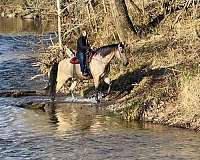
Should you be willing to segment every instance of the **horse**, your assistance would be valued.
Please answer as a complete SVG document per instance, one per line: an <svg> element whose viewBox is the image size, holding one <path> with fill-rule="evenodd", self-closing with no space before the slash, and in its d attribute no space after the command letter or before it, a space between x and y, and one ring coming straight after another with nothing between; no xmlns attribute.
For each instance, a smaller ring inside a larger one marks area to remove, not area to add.
<svg viewBox="0 0 200 160"><path fill-rule="evenodd" d="M119 44L113 44L104 46L97 49L94 53L89 64L89 68L90 70L91 76L83 76L80 68L80 64L74 64L70 63L71 59L72 58L66 58L61 61L54 67L52 67L52 74L50 70L50 78L53 80L50 80L50 89L51 87L50 96L54 98L53 99L54 101L55 95L56 94L52 93L56 91L56 93L60 91L60 90L66 82L70 79L77 79L84 80L93 79L94 84L95 88L95 98L97 102L100 102L98 96L100 80L104 79L105 83L109 85L107 92L108 95L110 92L111 84L110 80L107 76L107 75L110 70L110 64L111 60L115 57L120 60L123 61L123 65L126 66L128 65L128 61L124 51L123 53L124 47L125 46L121 43L117 43ZM76 80L75 80L69 89L73 97L73 91L76 85Z"/></svg>

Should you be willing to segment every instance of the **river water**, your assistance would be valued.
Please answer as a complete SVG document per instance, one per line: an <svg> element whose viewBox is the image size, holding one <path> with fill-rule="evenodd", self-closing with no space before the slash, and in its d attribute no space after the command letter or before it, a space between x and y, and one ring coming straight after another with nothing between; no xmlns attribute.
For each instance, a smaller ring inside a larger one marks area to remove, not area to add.
<svg viewBox="0 0 200 160"><path fill-rule="evenodd" d="M127 123L121 120L115 115L104 110L104 106L98 107L92 104L81 103L77 104L73 103L56 104L55 106L48 105L46 112L24 109L16 107L17 103L33 98L43 99L40 97L26 97L22 98L0 98L0 159L5 160L43 159L52 160L62 159L69 160L114 160L118 159L123 160L142 160L161 159L168 160L175 159L179 160L186 159L200 160L200 134L195 132L186 130L149 124ZM38 55L37 50L40 45L37 33L37 28L31 27L28 31L21 28L16 31L13 25L5 21L0 20L0 91L18 89L39 90L46 84L43 78L33 80L30 78L39 73L38 67L34 62L34 57Z"/></svg>

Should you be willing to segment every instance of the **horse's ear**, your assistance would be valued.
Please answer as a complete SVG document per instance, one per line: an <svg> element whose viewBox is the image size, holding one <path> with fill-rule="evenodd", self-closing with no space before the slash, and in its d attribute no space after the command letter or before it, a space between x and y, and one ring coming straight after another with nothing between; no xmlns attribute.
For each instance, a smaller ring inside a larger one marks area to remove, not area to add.
<svg viewBox="0 0 200 160"><path fill-rule="evenodd" d="M119 45L119 47L125 48L125 43L124 42L120 42Z"/></svg>

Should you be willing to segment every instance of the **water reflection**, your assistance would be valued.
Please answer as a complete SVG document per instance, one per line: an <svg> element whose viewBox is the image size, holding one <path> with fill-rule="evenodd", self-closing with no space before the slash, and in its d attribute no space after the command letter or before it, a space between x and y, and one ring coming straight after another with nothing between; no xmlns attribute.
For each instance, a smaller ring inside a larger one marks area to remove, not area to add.
<svg viewBox="0 0 200 160"><path fill-rule="evenodd" d="M78 104L49 104L49 105L45 107L46 112L38 111L40 112L28 111L24 112L21 119L23 119L26 121L25 124L30 126L34 128L36 130L40 130L40 132L50 132L57 135L73 134L77 132L85 132L85 131L93 133L98 133L102 130L106 130L107 128L119 126L119 121L117 121L117 117L110 117L110 114L104 110L98 107L85 105L83 103L82 105ZM34 115L38 117L36 118L32 116L29 116L30 112L34 112L33 113L32 115Z"/></svg>
<svg viewBox="0 0 200 160"><path fill-rule="evenodd" d="M73 106L73 107L68 105L68 106L58 108L56 115L58 120L58 122L57 133L60 134L72 131L74 132L79 131L84 131L89 130L92 125L93 122L96 117L96 108L92 109L88 109L90 108L85 106L83 110L82 106Z"/></svg>
<svg viewBox="0 0 200 160"><path fill-rule="evenodd" d="M122 122L118 117L113 116L108 112L98 107L79 104L59 104L55 105L51 104L46 107L46 112L40 111L41 112L26 110L21 118L24 122L22 124L26 124L25 128L35 133L40 133L48 140L47 135L51 135L52 141L46 144L49 145L55 143L54 145L63 150L67 148L67 153L62 155L67 158L70 154L72 159L126 159L131 159L143 157L143 159L188 159L199 159L196 157L200 156L198 152L200 145L200 135L197 135L185 130L149 124L131 123ZM48 149L48 153L53 150ZM58 149L55 153L57 153Z"/></svg>
<svg viewBox="0 0 200 160"><path fill-rule="evenodd" d="M30 19L24 20L20 18L15 17L13 18L0 18L0 34L8 34L31 33L35 33L40 34L44 32L49 32L57 30L53 22L37 20L28 20Z"/></svg>

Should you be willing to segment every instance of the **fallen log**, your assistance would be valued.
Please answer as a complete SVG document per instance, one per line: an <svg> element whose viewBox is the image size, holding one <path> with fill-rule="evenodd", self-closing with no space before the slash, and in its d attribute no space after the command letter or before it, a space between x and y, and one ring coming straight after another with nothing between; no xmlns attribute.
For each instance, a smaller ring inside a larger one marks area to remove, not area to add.
<svg viewBox="0 0 200 160"><path fill-rule="evenodd" d="M15 90L7 90L5 91L0 91L0 97L12 97L17 98L25 96L45 96L48 95L44 92L39 92L30 90L30 91Z"/></svg>
<svg viewBox="0 0 200 160"><path fill-rule="evenodd" d="M21 108L28 109L40 110L45 111L45 107L48 106L48 102L47 104L43 102L44 103L37 103L31 102L28 102L24 103L16 104L16 106Z"/></svg>

